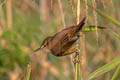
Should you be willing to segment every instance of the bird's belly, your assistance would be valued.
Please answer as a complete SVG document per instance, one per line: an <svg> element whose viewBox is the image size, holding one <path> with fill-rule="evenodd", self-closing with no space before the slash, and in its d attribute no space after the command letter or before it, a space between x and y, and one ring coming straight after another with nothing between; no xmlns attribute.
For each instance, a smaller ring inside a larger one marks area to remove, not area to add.
<svg viewBox="0 0 120 80"><path fill-rule="evenodd" d="M71 47L63 53L62 54L61 56L69 55L75 52L76 50L76 46L74 45Z"/></svg>
<svg viewBox="0 0 120 80"><path fill-rule="evenodd" d="M62 52L55 50L57 51L51 50L51 51L53 55L59 57L69 55L75 52L76 50L76 46L74 45L68 49L64 52Z"/></svg>

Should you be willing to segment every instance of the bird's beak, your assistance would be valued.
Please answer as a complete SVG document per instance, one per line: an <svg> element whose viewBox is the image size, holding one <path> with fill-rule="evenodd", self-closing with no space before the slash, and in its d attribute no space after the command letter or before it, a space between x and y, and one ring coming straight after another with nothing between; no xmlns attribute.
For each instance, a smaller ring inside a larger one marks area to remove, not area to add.
<svg viewBox="0 0 120 80"><path fill-rule="evenodd" d="M47 52L50 52L46 47L42 46L41 47L34 50L34 52L37 52L41 50L41 51L49 53Z"/></svg>
<svg viewBox="0 0 120 80"><path fill-rule="evenodd" d="M33 51L36 52L40 50L42 48L38 48Z"/></svg>
<svg viewBox="0 0 120 80"><path fill-rule="evenodd" d="M45 48L43 44L42 46L41 46L38 48L33 51L36 52Z"/></svg>

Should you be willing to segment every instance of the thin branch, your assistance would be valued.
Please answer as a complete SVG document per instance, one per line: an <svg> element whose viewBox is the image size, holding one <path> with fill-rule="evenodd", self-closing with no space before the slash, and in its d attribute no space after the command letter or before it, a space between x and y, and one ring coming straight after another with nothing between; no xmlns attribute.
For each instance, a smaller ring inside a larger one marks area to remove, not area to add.
<svg viewBox="0 0 120 80"><path fill-rule="evenodd" d="M66 27L64 15L63 11L62 6L61 0L58 0L60 10L61 14L64 27L65 28Z"/></svg>

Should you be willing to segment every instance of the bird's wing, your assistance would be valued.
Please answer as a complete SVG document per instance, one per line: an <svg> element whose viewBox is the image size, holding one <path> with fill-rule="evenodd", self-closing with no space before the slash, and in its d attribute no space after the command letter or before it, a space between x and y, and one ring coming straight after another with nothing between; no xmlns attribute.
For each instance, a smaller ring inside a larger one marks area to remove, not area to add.
<svg viewBox="0 0 120 80"><path fill-rule="evenodd" d="M62 44L69 41L70 39L70 34L66 34L62 37L61 41L61 45Z"/></svg>
<svg viewBox="0 0 120 80"><path fill-rule="evenodd" d="M62 52L63 52L67 51L71 46L72 48L72 45L80 38L76 37L74 37L68 41L64 44L62 48Z"/></svg>
<svg viewBox="0 0 120 80"><path fill-rule="evenodd" d="M55 45L51 48L51 52L55 54L53 55L59 55L61 52L62 48L70 39L69 34L65 34L59 33L59 35L55 36L54 37L54 42L53 40L54 44ZM59 38L59 40L55 39L55 38ZM61 37L61 35L62 35L62 36Z"/></svg>

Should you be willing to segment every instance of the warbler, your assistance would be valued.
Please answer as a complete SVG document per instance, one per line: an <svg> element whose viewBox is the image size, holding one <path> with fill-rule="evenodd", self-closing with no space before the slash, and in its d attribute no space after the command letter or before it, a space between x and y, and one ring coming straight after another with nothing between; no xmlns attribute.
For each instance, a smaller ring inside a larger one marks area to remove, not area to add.
<svg viewBox="0 0 120 80"><path fill-rule="evenodd" d="M36 52L42 49L44 49L48 51L49 53L49 51L54 55L58 57L68 55L74 53L76 50L76 45L75 47L76 42L79 38L78 34L82 29L83 25L84 27L85 21L86 18L83 18L81 22L79 24L67 27L58 32L54 35L53 36L49 36L46 38L45 38L40 47L35 50L34 52Z"/></svg>

